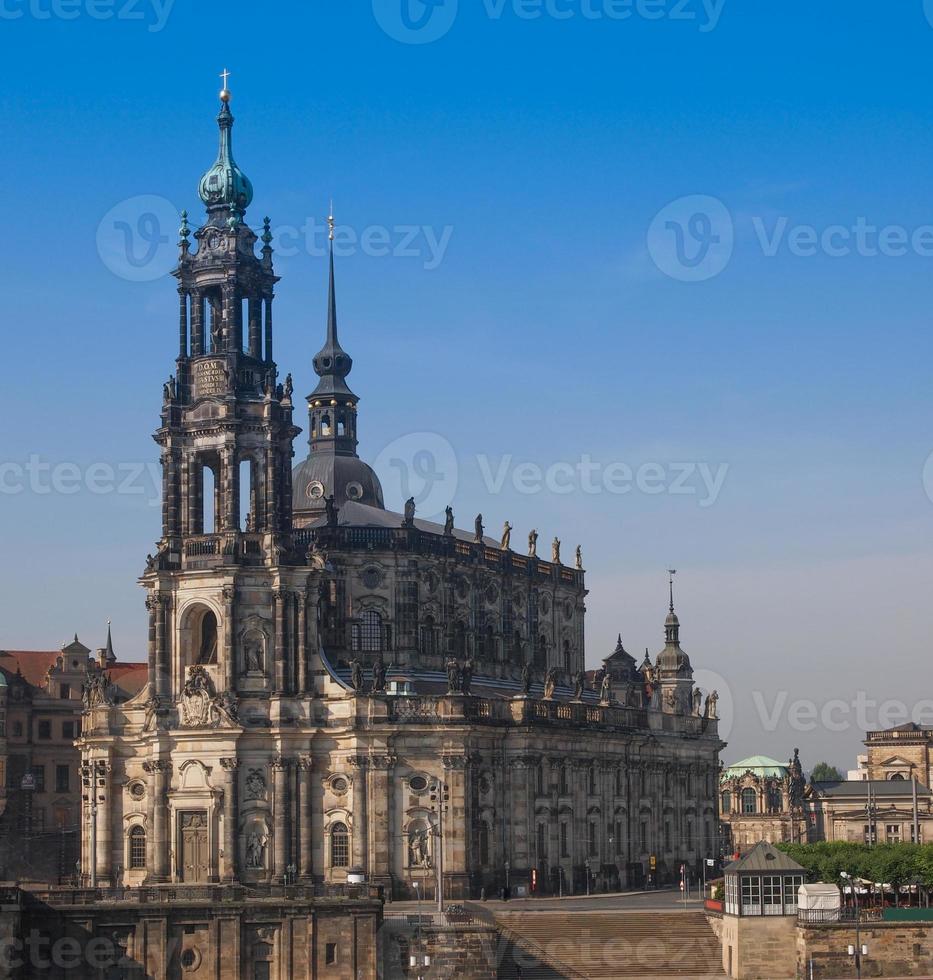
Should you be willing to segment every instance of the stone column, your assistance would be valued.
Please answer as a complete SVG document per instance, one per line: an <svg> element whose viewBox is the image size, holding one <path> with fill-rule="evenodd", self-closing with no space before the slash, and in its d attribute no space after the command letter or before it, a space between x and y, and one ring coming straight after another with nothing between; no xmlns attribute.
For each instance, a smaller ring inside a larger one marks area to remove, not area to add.
<svg viewBox="0 0 933 980"><path fill-rule="evenodd" d="M272 305L272 297L268 296L265 300L265 345L264 358L267 363L273 362L273 328Z"/></svg>
<svg viewBox="0 0 933 980"><path fill-rule="evenodd" d="M171 771L170 763L162 760L155 760L145 764L145 768L152 775L150 790L154 799L153 808L153 818L151 830L153 841L153 861L150 867L150 879L155 882L169 881L169 851L170 845L169 822L169 811L167 795L167 781Z"/></svg>
<svg viewBox="0 0 933 980"><path fill-rule="evenodd" d="M368 871L367 863L368 847L367 843L369 819L368 806L367 778L368 774L368 760L363 756L350 757L349 762L354 771L353 780L353 809L352 848L351 865Z"/></svg>
<svg viewBox="0 0 933 980"><path fill-rule="evenodd" d="M505 857L510 859L515 868L530 868L534 863L530 857L529 831L534 837L534 826L528 815L534 813L533 806L529 807L530 801L529 784L534 784L532 768L535 764L535 756L516 756L509 759L509 767L512 774L512 805L509 809L509 840L504 841Z"/></svg>
<svg viewBox="0 0 933 980"><path fill-rule="evenodd" d="M307 593L301 590L298 594L297 652L298 670L298 683L297 687L298 693L303 694L308 691L307 636Z"/></svg>
<svg viewBox="0 0 933 980"><path fill-rule="evenodd" d="M250 296L248 300L248 344L250 356L257 359L261 357L262 338L261 333L261 299L255 296Z"/></svg>
<svg viewBox="0 0 933 980"><path fill-rule="evenodd" d="M155 695L158 689L157 676L157 616L159 605L155 598L156 593L152 593L146 597L145 603L148 614L148 639L147 643L148 677L151 695Z"/></svg>
<svg viewBox="0 0 933 980"><path fill-rule="evenodd" d="M239 476L235 452L231 446L222 450L220 455L221 463L217 481L221 499L221 507L215 511L215 531L235 532L238 528L239 522L239 496L238 492Z"/></svg>
<svg viewBox="0 0 933 980"><path fill-rule="evenodd" d="M171 674L167 648L166 625L168 602L168 594L161 592L153 592L149 598L154 607L155 629L155 693L159 698L168 694L170 690L170 678Z"/></svg>
<svg viewBox="0 0 933 980"><path fill-rule="evenodd" d="M463 755L449 755L443 757L444 779L449 789L449 807L444 816L443 864L444 874L444 895L445 903L450 900L467 897L469 885L466 830L469 818L466 795L466 779L467 757Z"/></svg>
<svg viewBox="0 0 933 980"><path fill-rule="evenodd" d="M273 850L274 859L273 876L276 881L284 881L287 864L289 829L288 822L288 795L287 791L289 770L289 760L281 756L276 756L272 762L274 773Z"/></svg>
<svg viewBox="0 0 933 980"><path fill-rule="evenodd" d="M228 586L223 589L224 609L223 642L226 690L232 693L236 691L235 634L236 626L235 617L236 603L235 605L236 590L234 586Z"/></svg>
<svg viewBox="0 0 933 980"><path fill-rule="evenodd" d="M285 605L288 594L286 590L278 589L273 593L274 607L275 653L274 678L274 687L275 693L281 694L286 692L286 633L285 618L286 612Z"/></svg>
<svg viewBox="0 0 933 980"><path fill-rule="evenodd" d="M112 852L113 844L112 833L111 764L107 759L96 759L93 764L96 801L97 801L97 827L95 865L99 884L112 883Z"/></svg>
<svg viewBox="0 0 933 980"><path fill-rule="evenodd" d="M184 288L179 288L178 292L179 298L179 357L183 358L187 357L188 351L188 324L187 293Z"/></svg>
<svg viewBox="0 0 933 980"><path fill-rule="evenodd" d="M220 761L224 771L224 795L223 804L224 822L223 845L224 856L222 880L226 883L236 881L239 860L238 849L238 789L237 770L240 762L235 758L222 758Z"/></svg>
<svg viewBox="0 0 933 980"><path fill-rule="evenodd" d="M313 873L312 826L311 791L311 773L313 769L313 758L309 756L302 756L297 759L298 771L298 793L299 797L298 816L299 849L298 872L303 879L310 879Z"/></svg>
<svg viewBox="0 0 933 980"><path fill-rule="evenodd" d="M191 355L196 356L202 354L204 350L203 298L200 290L193 290L191 294Z"/></svg>
<svg viewBox="0 0 933 980"><path fill-rule="evenodd" d="M265 514L266 524L265 531L275 534L279 529L279 501L278 496L279 490L276 469L277 463L274 448L268 447L265 452L265 468L266 486L265 497L266 507ZM277 558L274 563L278 564Z"/></svg>

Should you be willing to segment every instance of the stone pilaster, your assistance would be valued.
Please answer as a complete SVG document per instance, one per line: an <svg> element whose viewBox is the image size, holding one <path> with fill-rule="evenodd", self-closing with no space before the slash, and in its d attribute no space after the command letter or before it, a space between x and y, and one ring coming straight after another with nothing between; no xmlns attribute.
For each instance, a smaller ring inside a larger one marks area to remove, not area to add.
<svg viewBox="0 0 933 980"><path fill-rule="evenodd" d="M308 601L306 591L301 591L298 596L297 648L298 676L297 692L301 694L307 693L308 688L307 637L307 607Z"/></svg>
<svg viewBox="0 0 933 980"><path fill-rule="evenodd" d="M286 689L286 626L285 621L286 611L287 591L279 589L273 593L274 609L275 651L274 680L274 688L276 693L285 693Z"/></svg>
<svg viewBox="0 0 933 980"><path fill-rule="evenodd" d="M155 606L155 673L156 695L161 697L169 694L170 674L166 632L166 620L169 596L163 592L155 592L150 595L150 600Z"/></svg>
<svg viewBox="0 0 933 980"><path fill-rule="evenodd" d="M144 768L150 775L150 791L153 798L151 834L153 839L152 850L152 862L150 866L150 881L163 882L169 880L169 851L170 845L169 822L169 811L167 795L167 783L171 770L170 764L162 760L154 760L144 764Z"/></svg>
<svg viewBox="0 0 933 980"><path fill-rule="evenodd" d="M352 849L351 864L368 872L368 848L367 841L370 821L369 816L369 797L367 784L369 767L367 758L363 756L355 756L348 759L353 771L353 808Z"/></svg>
<svg viewBox="0 0 933 980"><path fill-rule="evenodd" d="M311 756L300 756L297 761L298 773L298 828L299 838L298 873L302 878L309 879L313 873L312 818L311 789L311 773L313 769L313 760Z"/></svg>
<svg viewBox="0 0 933 980"><path fill-rule="evenodd" d="M223 810L224 819L223 848L224 853L222 878L224 882L236 881L239 861L238 846L238 785L237 772L240 762L235 758L221 758L221 765L224 771L224 787Z"/></svg>
<svg viewBox="0 0 933 980"><path fill-rule="evenodd" d="M290 761L282 756L276 756L272 762L274 777L273 824L273 876L275 881L284 881L288 862L289 846L288 789Z"/></svg>
<svg viewBox="0 0 933 980"><path fill-rule="evenodd" d="M223 589L224 608L223 641L225 680L226 690L235 693L236 685L235 642L236 620L235 614L236 608L236 589L232 586L228 586Z"/></svg>

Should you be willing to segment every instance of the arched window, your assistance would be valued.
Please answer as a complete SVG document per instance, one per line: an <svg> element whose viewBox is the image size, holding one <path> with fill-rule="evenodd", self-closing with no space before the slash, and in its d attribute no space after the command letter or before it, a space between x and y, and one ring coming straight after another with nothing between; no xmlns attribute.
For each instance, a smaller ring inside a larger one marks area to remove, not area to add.
<svg viewBox="0 0 933 980"><path fill-rule="evenodd" d="M372 652L378 652L384 649L383 643L384 637L382 618L377 611L370 610L363 613L359 623L354 625L353 634L353 651Z"/></svg>
<svg viewBox="0 0 933 980"><path fill-rule="evenodd" d="M342 821L332 825L331 832L330 852L332 868L345 868L349 866L349 834L346 826Z"/></svg>
<svg viewBox="0 0 933 980"><path fill-rule="evenodd" d="M542 635L538 637L535 649L535 666L542 668L547 667L547 638Z"/></svg>
<svg viewBox="0 0 933 980"><path fill-rule="evenodd" d="M721 811L723 814L727 814L731 812L731 799L732 795L730 791L727 790L722 792L721 797Z"/></svg>
<svg viewBox="0 0 933 980"><path fill-rule="evenodd" d="M890 777L890 781L904 781L905 778L903 774L898 772L894 772Z"/></svg>
<svg viewBox="0 0 933 980"><path fill-rule="evenodd" d="M144 827L136 825L129 831L129 861L128 865L131 870L145 869L147 865L146 846L146 833Z"/></svg>
<svg viewBox="0 0 933 980"><path fill-rule="evenodd" d="M217 664L217 619L213 612L209 610L204 613L201 620L199 633L198 664Z"/></svg>
<svg viewBox="0 0 933 980"><path fill-rule="evenodd" d="M548 837L547 833L548 829L546 823L537 823L537 857L539 862L546 861L548 853L547 841Z"/></svg>
<svg viewBox="0 0 933 980"><path fill-rule="evenodd" d="M563 665L564 669L567 673L571 673L571 652L569 640L565 639L563 642Z"/></svg>
<svg viewBox="0 0 933 980"><path fill-rule="evenodd" d="M757 812L757 791L750 787L743 790L741 795L742 805L742 812L745 814L753 814Z"/></svg>
<svg viewBox="0 0 933 980"><path fill-rule="evenodd" d="M432 616L427 616L424 620L421 629L421 649L423 654L427 656L436 656L438 652L437 634L435 621Z"/></svg>
<svg viewBox="0 0 933 980"><path fill-rule="evenodd" d="M594 765L589 768L589 795L597 795L598 791L597 786L597 767Z"/></svg>

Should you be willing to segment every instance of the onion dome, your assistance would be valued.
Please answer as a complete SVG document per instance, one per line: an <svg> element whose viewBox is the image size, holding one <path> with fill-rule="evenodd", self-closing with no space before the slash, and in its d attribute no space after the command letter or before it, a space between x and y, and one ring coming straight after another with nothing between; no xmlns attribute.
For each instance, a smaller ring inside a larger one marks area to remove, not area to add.
<svg viewBox="0 0 933 980"><path fill-rule="evenodd" d="M252 183L234 161L232 150L232 129L234 118L229 106L230 94L226 88L219 94L223 105L217 118L219 129L219 147L217 159L213 165L202 177L199 184L199 195L206 206L208 213L229 212L236 218L242 218L253 197Z"/></svg>

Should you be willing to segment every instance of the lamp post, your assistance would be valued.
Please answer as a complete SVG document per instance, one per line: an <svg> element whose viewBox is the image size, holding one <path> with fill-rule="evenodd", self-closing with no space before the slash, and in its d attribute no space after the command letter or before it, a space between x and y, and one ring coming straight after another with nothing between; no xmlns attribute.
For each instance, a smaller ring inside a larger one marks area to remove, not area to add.
<svg viewBox="0 0 933 980"><path fill-rule="evenodd" d="M590 884L591 866L591 862L588 857L585 861L586 881L586 893L588 897L590 894Z"/></svg>
<svg viewBox="0 0 933 980"><path fill-rule="evenodd" d="M850 886L853 894L855 910L855 944L848 946L848 955L854 958L855 963L857 980L861 979L861 962L863 957L868 955L868 949L867 945L862 945L860 937L860 909L857 889L854 878L846 872L841 872L839 876L850 882Z"/></svg>

